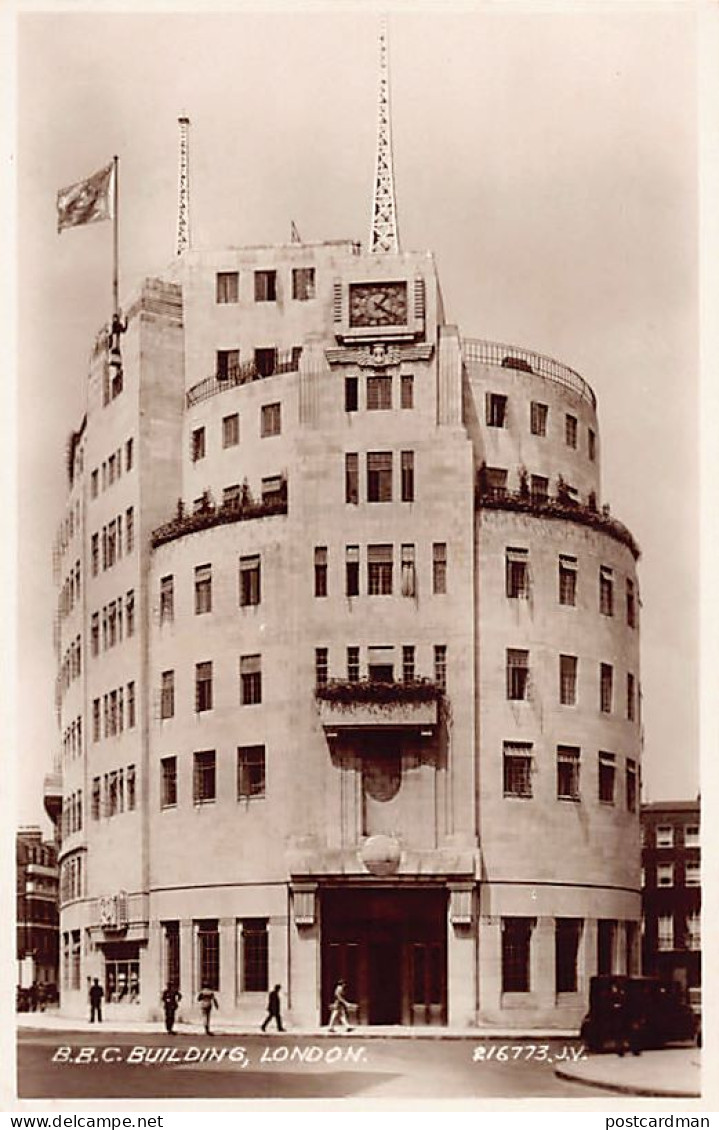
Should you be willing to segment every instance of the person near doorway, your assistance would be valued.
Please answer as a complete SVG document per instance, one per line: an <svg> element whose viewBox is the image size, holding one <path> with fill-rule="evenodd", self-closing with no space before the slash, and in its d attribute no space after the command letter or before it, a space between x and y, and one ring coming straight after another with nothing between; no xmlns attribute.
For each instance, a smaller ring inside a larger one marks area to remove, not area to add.
<svg viewBox="0 0 719 1130"><path fill-rule="evenodd" d="M95 1018L98 1022L102 1022L102 1002L104 995L104 991L97 978L94 978L89 990L90 1016L90 1023L95 1022Z"/></svg>
<svg viewBox="0 0 719 1130"><path fill-rule="evenodd" d="M161 996L164 1012L165 1027L168 1034L174 1034L174 1026L176 1014L181 997L181 993L169 982Z"/></svg>
<svg viewBox="0 0 719 1130"><path fill-rule="evenodd" d="M340 979L337 984L334 991L329 1020L328 1031L332 1032L336 1030L335 1025L340 1021L349 1032L353 1029L349 1022L349 1008L352 1004L345 998L345 991L346 983L344 979Z"/></svg>
<svg viewBox="0 0 719 1130"><path fill-rule="evenodd" d="M282 1024L281 1013L280 996L281 984L276 984L268 996L267 1007L267 1015L261 1026L261 1030L265 1031L269 1022L273 1019L276 1021L277 1031L284 1032L285 1030Z"/></svg>
<svg viewBox="0 0 719 1130"><path fill-rule="evenodd" d="M196 998L200 1004L205 1031L206 1035L212 1035L210 1028L210 1020L212 1008L220 1008L217 999L213 991L205 984Z"/></svg>

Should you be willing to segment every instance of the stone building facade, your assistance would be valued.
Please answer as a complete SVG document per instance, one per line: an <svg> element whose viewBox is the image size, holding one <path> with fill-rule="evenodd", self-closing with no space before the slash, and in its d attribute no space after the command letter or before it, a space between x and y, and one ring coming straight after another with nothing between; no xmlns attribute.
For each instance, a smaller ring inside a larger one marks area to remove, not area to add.
<svg viewBox="0 0 719 1130"><path fill-rule="evenodd" d="M325 1024L333 982L343 974L361 1024L572 1026L584 1011L589 977L596 971L638 971L640 705L637 546L601 501L599 432L594 392L571 368L525 349L465 339L445 317L434 260L429 253L367 254L350 241L184 252L161 279L148 280L129 308L119 357L101 334L91 357L85 419L72 444L68 506L58 537L58 715L63 739L61 864L72 877L61 910L62 945L74 977L64 978L63 1008L84 1009L87 976L102 978L110 1012L156 1016L164 983L178 983L188 1008L204 982L217 990L222 1015L255 1022L268 986L281 982L290 1023Z"/></svg>

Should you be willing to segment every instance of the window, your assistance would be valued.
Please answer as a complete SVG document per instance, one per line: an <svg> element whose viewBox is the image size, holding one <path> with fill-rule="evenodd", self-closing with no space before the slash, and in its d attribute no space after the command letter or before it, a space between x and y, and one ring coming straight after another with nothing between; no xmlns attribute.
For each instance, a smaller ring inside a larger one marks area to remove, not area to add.
<svg viewBox="0 0 719 1130"><path fill-rule="evenodd" d="M268 923L266 919L247 919L242 921L241 933L242 951L242 992L266 992L268 987Z"/></svg>
<svg viewBox="0 0 719 1130"><path fill-rule="evenodd" d="M594 431L590 428L588 430L588 457L590 461L595 461L596 455L596 436Z"/></svg>
<svg viewBox="0 0 719 1130"><path fill-rule="evenodd" d="M109 456L108 465L108 479L110 486L114 483L116 476L116 457L114 453Z"/></svg>
<svg viewBox="0 0 719 1130"><path fill-rule="evenodd" d="M401 454L401 498L403 502L414 502L414 452L410 451L403 451Z"/></svg>
<svg viewBox="0 0 719 1130"><path fill-rule="evenodd" d="M613 666L603 663L600 666L600 712L611 713L612 709L613 689Z"/></svg>
<svg viewBox="0 0 719 1130"><path fill-rule="evenodd" d="M160 717L164 720L174 717L174 670L162 671L161 678Z"/></svg>
<svg viewBox="0 0 719 1130"><path fill-rule="evenodd" d="M198 984L213 991L219 991L220 979L220 940L218 920L201 920L197 922L197 932Z"/></svg>
<svg viewBox="0 0 719 1130"><path fill-rule="evenodd" d="M560 655L560 704L565 705L576 705L577 676L577 656Z"/></svg>
<svg viewBox="0 0 719 1130"><path fill-rule="evenodd" d="M127 472L132 471L134 460L134 442L132 437L125 442L125 468Z"/></svg>
<svg viewBox="0 0 719 1130"><path fill-rule="evenodd" d="M559 559L559 603L566 606L574 606L576 602L577 562L576 557L560 554Z"/></svg>
<svg viewBox="0 0 719 1130"><path fill-rule="evenodd" d="M505 553L506 573L506 595L510 598L522 598L526 599L529 595L528 551L524 549L507 548Z"/></svg>
<svg viewBox="0 0 719 1130"><path fill-rule="evenodd" d="M616 766L616 758L614 754L600 751L599 756L598 791L598 797L601 802L608 804L614 804L615 796Z"/></svg>
<svg viewBox="0 0 719 1130"><path fill-rule="evenodd" d="M315 649L315 682L317 688L326 685L328 680L328 648L324 647L319 647Z"/></svg>
<svg viewBox="0 0 719 1130"><path fill-rule="evenodd" d="M128 728L133 728L136 724L135 686L134 680L127 684L127 724Z"/></svg>
<svg viewBox="0 0 719 1130"><path fill-rule="evenodd" d="M261 410L261 437L267 437L281 434L281 404L277 402L270 404L262 405Z"/></svg>
<svg viewBox="0 0 719 1130"><path fill-rule="evenodd" d="M392 595L393 549L392 545L383 544L381 545L369 545L367 550L368 570L368 592L370 596L377 595Z"/></svg>
<svg viewBox="0 0 719 1130"><path fill-rule="evenodd" d="M126 512L126 551L128 555L133 551L134 545L134 511L133 507L129 507Z"/></svg>
<svg viewBox="0 0 719 1130"><path fill-rule="evenodd" d="M416 679L415 656L415 649L414 645L404 645L402 649L402 677L404 682L412 682Z"/></svg>
<svg viewBox="0 0 719 1130"><path fill-rule="evenodd" d="M529 650L507 649L506 657L507 663L507 699L512 700L525 700L528 696L529 674Z"/></svg>
<svg viewBox="0 0 719 1130"><path fill-rule="evenodd" d="M99 533L93 533L91 540L91 570L93 576L97 576L99 568Z"/></svg>
<svg viewBox="0 0 719 1130"><path fill-rule="evenodd" d="M172 575L164 576L160 581L160 623L171 622L174 618L174 579Z"/></svg>
<svg viewBox="0 0 719 1130"><path fill-rule="evenodd" d="M196 664L196 682L195 709L198 713L213 709L213 682L212 661L207 661Z"/></svg>
<svg viewBox="0 0 719 1130"><path fill-rule="evenodd" d="M688 913L686 923L687 927L686 938L686 945L689 950L697 951L701 949L701 914L697 911Z"/></svg>
<svg viewBox="0 0 719 1130"><path fill-rule="evenodd" d="M577 962L582 923L582 919L570 918L558 918L555 922L555 988L557 993L577 993Z"/></svg>
<svg viewBox="0 0 719 1130"><path fill-rule="evenodd" d="M93 778L91 802L91 815L93 820L99 820L101 812L101 778L98 776Z"/></svg>
<svg viewBox="0 0 719 1130"><path fill-rule="evenodd" d="M533 920L528 918L513 918L502 918L502 992L530 992L530 949Z"/></svg>
<svg viewBox="0 0 719 1130"><path fill-rule="evenodd" d="M222 444L224 449L234 446L239 445L239 416L236 412L222 418Z"/></svg>
<svg viewBox="0 0 719 1130"><path fill-rule="evenodd" d="M600 566L600 613L609 616L613 616L613 572L611 568L604 566Z"/></svg>
<svg viewBox="0 0 719 1130"><path fill-rule="evenodd" d="M263 347L254 349L254 365L256 373L263 378L271 376L277 371L277 349L274 347Z"/></svg>
<svg viewBox="0 0 719 1130"><path fill-rule="evenodd" d="M261 562L260 555L240 557L240 606L243 607L259 605L261 601Z"/></svg>
<svg viewBox="0 0 719 1130"><path fill-rule="evenodd" d="M212 581L211 564L195 567L195 614L202 614L212 612Z"/></svg>
<svg viewBox="0 0 719 1130"><path fill-rule="evenodd" d="M91 624L91 654L94 658L99 654L99 612L92 613Z"/></svg>
<svg viewBox="0 0 719 1130"><path fill-rule="evenodd" d="M106 535L105 534L105 527L103 527L103 533L106 538L104 547L104 557L103 568L111 568L116 562L118 555L117 522L114 519L108 523Z"/></svg>
<svg viewBox="0 0 719 1130"><path fill-rule="evenodd" d="M358 458L358 454L354 453L346 453L345 458L345 500L349 503L357 504L359 500L359 488L358 477L359 471Z"/></svg>
<svg viewBox="0 0 719 1130"><path fill-rule="evenodd" d="M215 750L195 752L193 770L193 800L196 805L214 801L216 797L216 759Z"/></svg>
<svg viewBox="0 0 719 1130"><path fill-rule="evenodd" d="M627 719L633 721L635 717L635 686L634 675L631 673L627 673Z"/></svg>
<svg viewBox="0 0 719 1130"><path fill-rule="evenodd" d="M656 883L657 887L672 887L674 884L674 869L672 863L658 863L656 873Z"/></svg>
<svg viewBox="0 0 719 1130"><path fill-rule="evenodd" d="M239 349L232 349L230 350L216 350L216 375L218 381L223 381L236 377L239 371L240 357Z"/></svg>
<svg viewBox="0 0 719 1130"><path fill-rule="evenodd" d="M276 476L263 477L261 481L261 495L263 503L279 503L286 500L286 479L281 475L274 475Z"/></svg>
<svg viewBox="0 0 719 1130"><path fill-rule="evenodd" d="M446 543L433 543L433 594L446 594L447 590L447 547Z"/></svg>
<svg viewBox="0 0 719 1130"><path fill-rule="evenodd" d="M238 799L265 796L265 749L264 745L237 747L237 793Z"/></svg>
<svg viewBox="0 0 719 1130"><path fill-rule="evenodd" d="M674 844L674 830L672 825L658 825L656 828L656 844L657 848L671 848Z"/></svg>
<svg viewBox="0 0 719 1130"><path fill-rule="evenodd" d="M101 735L101 724L100 703L100 699L96 698L93 702L93 742L99 742Z"/></svg>
<svg viewBox="0 0 719 1130"><path fill-rule="evenodd" d="M670 951L674 949L674 921L672 915L660 915L657 919L657 951Z"/></svg>
<svg viewBox="0 0 719 1130"><path fill-rule="evenodd" d="M358 410L358 378L355 376L347 376L345 379L345 412L354 412Z"/></svg>
<svg viewBox="0 0 719 1130"><path fill-rule="evenodd" d="M415 551L415 544L403 544L401 547L401 596L414 597L416 594Z"/></svg>
<svg viewBox="0 0 719 1130"><path fill-rule="evenodd" d="M447 646L443 644L434 646L434 681L441 690L446 690L447 678Z"/></svg>
<svg viewBox="0 0 719 1130"><path fill-rule="evenodd" d="M240 505L240 488L239 484L234 484L227 487L223 488L222 501L222 507L225 509L238 510Z"/></svg>
<svg viewBox="0 0 719 1130"><path fill-rule="evenodd" d="M380 410L392 408L392 375L380 374L367 376L367 400L366 405L368 410Z"/></svg>
<svg viewBox="0 0 719 1130"><path fill-rule="evenodd" d="M637 807L637 765L634 759L627 758L626 765L626 805L628 811L635 812Z"/></svg>
<svg viewBox="0 0 719 1130"><path fill-rule="evenodd" d="M565 414L565 441L567 446L577 449L577 418L570 414Z"/></svg>
<svg viewBox="0 0 719 1130"><path fill-rule="evenodd" d="M126 626L127 638L134 636L135 621L134 616L134 590L129 590L126 594L125 602ZM118 602L120 609L120 618L121 616L121 602ZM121 618L120 620L120 633L121 631Z"/></svg>
<svg viewBox="0 0 719 1130"><path fill-rule="evenodd" d="M634 582L630 579L626 579L626 621L628 626L634 628L636 625L636 610Z"/></svg>
<svg viewBox="0 0 719 1130"><path fill-rule="evenodd" d="M276 271L272 270L262 270L254 272L255 302L271 301L276 301Z"/></svg>
<svg viewBox="0 0 719 1130"><path fill-rule="evenodd" d="M392 500L392 452L368 452L367 457L367 497L369 502L387 502Z"/></svg>
<svg viewBox="0 0 719 1130"><path fill-rule="evenodd" d="M531 768L532 764L532 744L522 743L505 742L503 748L503 781L504 795L531 798L532 794Z"/></svg>
<svg viewBox="0 0 719 1130"><path fill-rule="evenodd" d="M127 767L126 780L126 789L127 807L128 811L134 810L136 806L136 772L134 764Z"/></svg>
<svg viewBox="0 0 719 1130"><path fill-rule="evenodd" d="M412 409L414 405L414 376L411 374L404 374L400 376L401 409Z"/></svg>
<svg viewBox="0 0 719 1130"><path fill-rule="evenodd" d="M394 682L394 646L380 645L368 647L368 674L370 681L390 683Z"/></svg>
<svg viewBox="0 0 719 1130"><path fill-rule="evenodd" d="M536 503L542 503L548 501L549 481L547 477L533 474L531 477L530 492L532 501Z"/></svg>
<svg viewBox="0 0 719 1130"><path fill-rule="evenodd" d="M684 839L685 847L700 847L700 830L698 825L685 825L684 830Z"/></svg>
<svg viewBox="0 0 719 1130"><path fill-rule="evenodd" d="M204 458L206 453L205 430L204 426L193 430L191 434L191 457L193 463Z"/></svg>
<svg viewBox="0 0 719 1130"><path fill-rule="evenodd" d="M530 409L530 429L532 434L539 436L546 436L547 427L548 405L538 402L531 402Z"/></svg>
<svg viewBox="0 0 719 1130"><path fill-rule="evenodd" d="M578 747L562 746L557 746L557 798L562 799L580 800L579 788L580 752Z"/></svg>
<svg viewBox="0 0 719 1130"><path fill-rule="evenodd" d="M247 705L261 704L262 699L262 686L261 655L255 654L240 657L240 675L241 705Z"/></svg>
<svg viewBox="0 0 719 1130"><path fill-rule="evenodd" d="M315 298L315 269L312 267L304 267L292 269L292 296L294 300L305 301Z"/></svg>
<svg viewBox="0 0 719 1130"><path fill-rule="evenodd" d="M91 472L91 498L93 499L97 498L98 494L98 470L96 469Z"/></svg>
<svg viewBox="0 0 719 1130"><path fill-rule="evenodd" d="M360 650L358 646L347 646L347 675L348 681L354 682L359 680L360 674Z"/></svg>
<svg viewBox="0 0 719 1130"><path fill-rule="evenodd" d="M325 597L328 595L327 574L328 565L327 550L326 546L315 547L314 554L314 591L315 597Z"/></svg>
<svg viewBox="0 0 719 1130"><path fill-rule="evenodd" d="M180 983L180 926L179 921L169 921L163 923L164 941L164 958L163 979L165 984L177 989Z"/></svg>
<svg viewBox="0 0 719 1130"><path fill-rule="evenodd" d="M218 272L216 276L216 302L219 304L233 304L238 302L239 298L239 272Z"/></svg>
<svg viewBox="0 0 719 1130"><path fill-rule="evenodd" d="M354 596L359 595L359 571L360 567L359 554L359 546L355 545L348 545L346 548L346 592L347 596Z"/></svg>
<svg viewBox="0 0 719 1130"><path fill-rule="evenodd" d="M505 427L507 400L507 396L505 395L487 392L486 397L486 422L488 426L501 428Z"/></svg>
<svg viewBox="0 0 719 1130"><path fill-rule="evenodd" d="M169 756L161 759L161 807L169 807L176 806L177 802L177 756Z"/></svg>

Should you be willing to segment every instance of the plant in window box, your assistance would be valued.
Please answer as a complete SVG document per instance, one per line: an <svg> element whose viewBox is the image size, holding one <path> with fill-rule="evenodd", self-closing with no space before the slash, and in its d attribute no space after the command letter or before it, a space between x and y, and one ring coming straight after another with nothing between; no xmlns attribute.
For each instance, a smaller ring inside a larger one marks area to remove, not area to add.
<svg viewBox="0 0 719 1130"><path fill-rule="evenodd" d="M383 681L370 679L350 680L333 679L315 689L317 699L336 705L341 709L349 709L358 704L378 707L396 705L438 702L442 697L443 692L437 684L428 679L417 679L406 682Z"/></svg>
<svg viewBox="0 0 719 1130"><path fill-rule="evenodd" d="M242 509L248 508L252 505L253 501L251 490L247 478L245 477L241 486L240 507Z"/></svg>
<svg viewBox="0 0 719 1130"><path fill-rule="evenodd" d="M529 482L529 477L527 469L523 464L519 470L519 493L521 498L528 499L530 495Z"/></svg>
<svg viewBox="0 0 719 1130"><path fill-rule="evenodd" d="M597 497L595 491L590 491L588 497L588 506L591 511L596 512L597 510Z"/></svg>

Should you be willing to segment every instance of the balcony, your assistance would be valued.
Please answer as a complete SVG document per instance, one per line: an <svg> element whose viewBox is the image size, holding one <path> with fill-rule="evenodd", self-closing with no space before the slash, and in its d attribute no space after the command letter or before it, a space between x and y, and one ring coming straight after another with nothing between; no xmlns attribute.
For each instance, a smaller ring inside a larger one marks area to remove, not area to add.
<svg viewBox="0 0 719 1130"><path fill-rule="evenodd" d="M191 407L227 390L272 376L298 371L302 348L297 346L288 352L278 352L274 363L262 365L252 362L229 366L225 372L218 372L191 387L186 394L186 407Z"/></svg>
<svg viewBox="0 0 719 1130"><path fill-rule="evenodd" d="M591 387L577 372L553 358L519 347L488 341L463 339L462 344L463 358L471 369L472 364L490 365L536 375L561 386L575 393L596 409L596 397Z"/></svg>
<svg viewBox="0 0 719 1130"><path fill-rule="evenodd" d="M62 774L59 772L54 772L45 776L44 780L43 791L44 807L47 814L54 826L58 825L61 816L63 796L62 791L63 786L62 779Z"/></svg>
<svg viewBox="0 0 719 1130"><path fill-rule="evenodd" d="M277 490L264 495L260 500L254 500L248 490L244 489L239 498L216 507L207 491L203 497L202 504L198 510L191 512L187 511L183 502L179 500L176 517L152 531L151 541L152 547L156 548L166 543L196 532L227 524L278 515L287 515L288 509L287 480L285 476L278 476L279 485Z"/></svg>
<svg viewBox="0 0 719 1130"><path fill-rule="evenodd" d="M443 691L437 684L429 680L415 680L408 683L363 680L331 680L315 690L320 720L329 738L341 732L378 730L418 730L429 736L434 732L440 720Z"/></svg>

